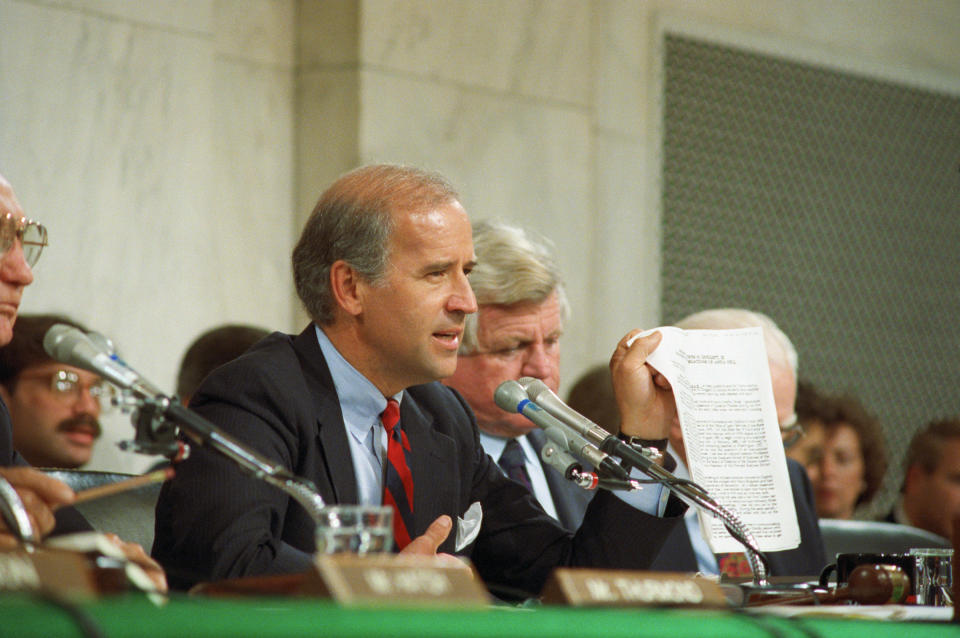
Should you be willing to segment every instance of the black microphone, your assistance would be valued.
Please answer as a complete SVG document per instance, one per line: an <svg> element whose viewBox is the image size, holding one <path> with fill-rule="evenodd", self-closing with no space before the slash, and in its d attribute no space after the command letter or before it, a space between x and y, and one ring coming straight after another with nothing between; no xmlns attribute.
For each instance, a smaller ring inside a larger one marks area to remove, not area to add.
<svg viewBox="0 0 960 638"><path fill-rule="evenodd" d="M494 393L494 400L499 407L507 411L520 413L546 432L552 440L563 439L557 443L566 446L570 452L583 458L607 475L624 481L629 480L629 473L605 453L592 444L570 430L570 428L555 418L529 399L522 386L516 380L507 380L500 384Z"/></svg>

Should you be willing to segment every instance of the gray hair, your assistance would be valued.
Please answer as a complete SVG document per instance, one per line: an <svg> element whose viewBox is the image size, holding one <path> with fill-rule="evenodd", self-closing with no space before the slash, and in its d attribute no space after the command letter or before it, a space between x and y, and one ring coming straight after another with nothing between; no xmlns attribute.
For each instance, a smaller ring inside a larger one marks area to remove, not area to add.
<svg viewBox="0 0 960 638"><path fill-rule="evenodd" d="M430 209L458 200L459 196L447 180L438 174L415 168L395 165L372 165L356 169L341 176L322 194L304 228L292 255L294 278L297 293L313 321L326 326L335 320L335 303L330 284L330 269L335 262L343 260L363 278L375 285L381 282L389 259L389 239L394 228L394 215L400 212L416 212Z"/></svg>
<svg viewBox="0 0 960 638"><path fill-rule="evenodd" d="M773 363L788 367L793 373L794 379L798 379L798 354L792 342L770 317L764 314L744 309L731 308L705 310L688 316L675 323L676 326L685 329L730 329L754 327L762 327L768 359Z"/></svg>
<svg viewBox="0 0 960 638"><path fill-rule="evenodd" d="M511 305L523 302L540 303L555 292L561 311L561 321L565 323L570 313L569 305L556 261L553 245L549 240L532 231L499 222L484 221L473 224L473 240L477 263L469 277L478 305ZM467 315L465 329L460 348L460 354L472 354L477 346L478 314Z"/></svg>

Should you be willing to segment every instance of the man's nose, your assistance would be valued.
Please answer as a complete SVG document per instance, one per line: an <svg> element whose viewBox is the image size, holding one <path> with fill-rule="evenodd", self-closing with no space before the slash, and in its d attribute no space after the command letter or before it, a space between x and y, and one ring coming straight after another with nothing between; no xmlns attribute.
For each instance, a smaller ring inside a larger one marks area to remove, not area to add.
<svg viewBox="0 0 960 638"><path fill-rule="evenodd" d="M527 351L522 369L523 376L528 376L540 379L546 379L552 376L556 371L556 363L554 359L547 351L546 344L542 343L528 345Z"/></svg>
<svg viewBox="0 0 960 638"><path fill-rule="evenodd" d="M90 414L98 418L101 410L101 405L99 399L91 394L89 386L80 389L73 403L73 410L75 414Z"/></svg>
<svg viewBox="0 0 960 638"><path fill-rule="evenodd" d="M33 282L33 276L32 271L26 261L23 250L22 244L20 240L16 240L6 252L0 258L0 277L7 283L20 286L26 286Z"/></svg>
<svg viewBox="0 0 960 638"><path fill-rule="evenodd" d="M461 312L465 314L471 314L477 312L478 308L477 301L466 274L461 273L457 276L450 295L447 301L447 310L451 312Z"/></svg>

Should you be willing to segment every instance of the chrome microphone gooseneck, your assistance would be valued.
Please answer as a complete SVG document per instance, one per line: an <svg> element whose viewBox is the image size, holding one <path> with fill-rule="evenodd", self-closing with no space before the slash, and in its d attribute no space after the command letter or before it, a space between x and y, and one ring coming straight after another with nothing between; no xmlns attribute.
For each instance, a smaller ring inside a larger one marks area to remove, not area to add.
<svg viewBox="0 0 960 638"><path fill-rule="evenodd" d="M283 466L270 460L219 430L216 426L195 412L182 406L175 398L166 395L108 350L109 340L98 336L94 340L77 328L63 324L56 324L47 331L43 341L44 350L54 359L97 374L129 392L128 401L132 402L138 409L177 424L186 436L198 444L208 446L231 460L248 473L282 490L303 506L315 521L319 521L319 511L326 505L310 480L295 476Z"/></svg>
<svg viewBox="0 0 960 638"><path fill-rule="evenodd" d="M636 449L566 405L556 394L539 379L525 377L517 381L506 381L499 387L508 387L515 396L514 384L520 388L530 402L579 434L605 453L619 457L626 466L638 469L669 489L686 502L702 508L721 520L730 534L744 546L746 555L752 570L755 586L762 587L769 585L765 560L757 545L756 540L739 518L712 498L705 489L692 481L681 479L647 457L640 451ZM498 402L502 409L508 408Z"/></svg>

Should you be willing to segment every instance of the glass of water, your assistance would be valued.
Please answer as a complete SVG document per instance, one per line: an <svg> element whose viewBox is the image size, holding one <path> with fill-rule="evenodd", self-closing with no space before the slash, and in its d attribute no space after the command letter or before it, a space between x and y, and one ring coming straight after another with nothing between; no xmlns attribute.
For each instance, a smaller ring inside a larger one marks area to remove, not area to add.
<svg viewBox="0 0 960 638"><path fill-rule="evenodd" d="M352 553L359 554L386 553L391 551L393 541L392 524L393 510L388 506L358 505L333 505L322 509L316 531L316 554Z"/></svg>
<svg viewBox="0 0 960 638"><path fill-rule="evenodd" d="M943 606L953 604L952 597L952 570L953 550L936 548L912 548L909 553L915 559L914 574L914 591L918 605Z"/></svg>

